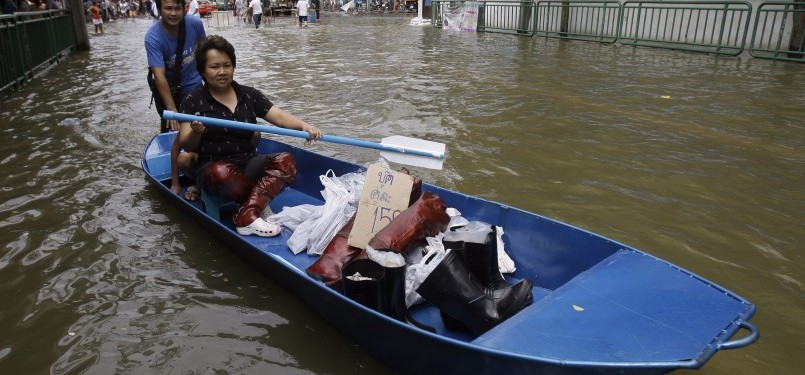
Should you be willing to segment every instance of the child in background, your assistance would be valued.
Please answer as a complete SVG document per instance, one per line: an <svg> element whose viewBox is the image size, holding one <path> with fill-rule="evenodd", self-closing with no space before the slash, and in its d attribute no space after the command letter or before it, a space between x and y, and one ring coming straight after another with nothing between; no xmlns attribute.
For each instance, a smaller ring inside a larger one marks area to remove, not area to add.
<svg viewBox="0 0 805 375"><path fill-rule="evenodd" d="M88 10L91 15L94 28L96 34L100 32L103 35L103 21L101 15L101 10L98 6L96 1L92 1L92 5Z"/></svg>

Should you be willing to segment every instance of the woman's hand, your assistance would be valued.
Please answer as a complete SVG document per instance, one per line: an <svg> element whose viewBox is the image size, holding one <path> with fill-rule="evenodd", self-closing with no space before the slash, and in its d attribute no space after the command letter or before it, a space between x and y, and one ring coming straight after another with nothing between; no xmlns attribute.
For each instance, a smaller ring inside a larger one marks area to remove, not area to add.
<svg viewBox="0 0 805 375"><path fill-rule="evenodd" d="M306 143L307 144L311 144L315 141L321 139L321 138L323 134L320 129L316 127L311 125L305 124L303 127L303 131L309 132L310 136L310 137Z"/></svg>
<svg viewBox="0 0 805 375"><path fill-rule="evenodd" d="M191 128L195 134L203 134L206 132L206 128L201 122L197 121L194 121L190 123Z"/></svg>

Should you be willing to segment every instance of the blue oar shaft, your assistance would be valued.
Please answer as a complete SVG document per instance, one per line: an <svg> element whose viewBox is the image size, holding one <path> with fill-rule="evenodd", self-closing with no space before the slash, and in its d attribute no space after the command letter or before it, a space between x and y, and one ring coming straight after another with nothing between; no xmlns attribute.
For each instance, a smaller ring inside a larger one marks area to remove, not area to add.
<svg viewBox="0 0 805 375"><path fill-rule="evenodd" d="M206 126L214 126L234 128L236 129L276 134L306 139L310 138L309 132L283 128L275 126L260 125L243 122L178 113L168 110L164 110L162 118L169 120L175 120L185 122L199 121ZM429 152L397 146L331 135L323 135L320 140L328 142L381 150L413 155L444 159L444 154Z"/></svg>

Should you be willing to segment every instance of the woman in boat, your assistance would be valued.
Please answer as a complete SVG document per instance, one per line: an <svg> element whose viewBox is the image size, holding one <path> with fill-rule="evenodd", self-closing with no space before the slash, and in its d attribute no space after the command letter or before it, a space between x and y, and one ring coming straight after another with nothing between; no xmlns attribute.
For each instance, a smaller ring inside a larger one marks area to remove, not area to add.
<svg viewBox="0 0 805 375"><path fill-rule="evenodd" d="M296 161L290 153L256 154L254 132L218 127L206 127L200 122L185 122L180 125L179 139L183 149L198 153L196 175L198 184L208 193L238 202L242 205L233 218L236 229L241 235L275 236L281 232L281 226L267 219L268 204L286 185L291 183L296 175ZM196 66L205 84L190 92L180 106L180 112L190 114L251 123L256 123L258 117L280 127L308 132L310 141L321 139L322 131L275 105L261 92L251 87L238 84L233 79L236 62L234 47L221 36L211 35L201 40L195 51Z"/></svg>

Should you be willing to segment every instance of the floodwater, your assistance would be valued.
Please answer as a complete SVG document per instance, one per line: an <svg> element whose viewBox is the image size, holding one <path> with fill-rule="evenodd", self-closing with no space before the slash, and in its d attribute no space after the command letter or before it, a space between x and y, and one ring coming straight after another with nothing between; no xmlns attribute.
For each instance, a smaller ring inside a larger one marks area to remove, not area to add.
<svg viewBox="0 0 805 375"><path fill-rule="evenodd" d="M720 352L698 372L702 374L801 374L805 364L805 260L801 247L805 238L805 65L740 57L736 58L574 41L453 32L408 25L408 17L344 17L326 12L323 23L300 30L290 18L278 18L260 31L242 25L206 28L231 40L238 53L236 79L266 92L276 103L332 134L374 140L394 133L446 142L449 154L444 171L414 170L426 181L549 216L624 242L680 265L753 301L759 310L752 320L762 332L759 342L747 348ZM150 20L105 23L106 35L91 35L91 51L72 55L0 104L0 163L4 175L0 199L0 370L5 374L268 374L376 374L389 372L296 299L176 209L147 184L139 165L142 148L158 129L157 115L148 102L143 37ZM316 151L363 164L377 159L377 151L317 142ZM78 124L60 123L67 118L78 118Z"/></svg>

